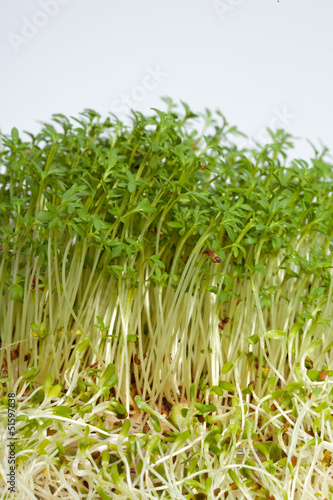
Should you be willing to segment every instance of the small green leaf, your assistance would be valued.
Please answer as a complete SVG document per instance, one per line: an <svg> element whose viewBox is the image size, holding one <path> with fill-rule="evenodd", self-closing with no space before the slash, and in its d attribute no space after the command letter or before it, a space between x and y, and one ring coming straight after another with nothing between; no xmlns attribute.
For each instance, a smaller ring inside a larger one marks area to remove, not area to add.
<svg viewBox="0 0 333 500"><path fill-rule="evenodd" d="M78 354L79 354L87 348L90 342L90 338L89 337L85 337L77 347L76 350Z"/></svg>
<svg viewBox="0 0 333 500"><path fill-rule="evenodd" d="M119 484L118 483L120 480L118 473L117 465L116 464L113 464L112 468L111 466L111 476L115 484ZM101 486L97 486L96 489L97 492L101 499L102 500L111 500L115 497L110 497L102 488Z"/></svg>
<svg viewBox="0 0 333 500"><path fill-rule="evenodd" d="M37 369L34 367L30 367L22 376L23 379L26 380L31 380L35 377L37 373Z"/></svg>
<svg viewBox="0 0 333 500"><path fill-rule="evenodd" d="M157 435L156 435L152 437L148 443L147 448L146 446L146 451L149 456L151 453L157 446L160 441L160 437Z"/></svg>
<svg viewBox="0 0 333 500"><path fill-rule="evenodd" d="M58 406L52 407L52 412L57 415L67 417L67 418L73 414L74 412L73 408L70 407L65 405L60 405L62 406Z"/></svg>
<svg viewBox="0 0 333 500"><path fill-rule="evenodd" d="M222 396L223 394L223 389L221 387L217 386L213 386L212 388L212 392L213 390L218 396Z"/></svg>
<svg viewBox="0 0 333 500"><path fill-rule="evenodd" d="M220 381L219 384L220 387L225 390L232 393L233 392L237 391L236 390L235 386L231 383L227 381Z"/></svg>
<svg viewBox="0 0 333 500"><path fill-rule="evenodd" d="M133 193L135 191L136 187L136 182L134 180L130 180L128 183L128 189L130 193Z"/></svg>
<svg viewBox="0 0 333 500"><path fill-rule="evenodd" d="M156 208L151 206L148 199L146 198L142 199L135 209L135 211L143 212L152 213L156 212L157 209Z"/></svg>
<svg viewBox="0 0 333 500"><path fill-rule="evenodd" d="M276 339L280 339L285 337L286 335L286 333L282 331L273 329L274 330L271 330L267 331L264 335L265 338Z"/></svg>
<svg viewBox="0 0 333 500"><path fill-rule="evenodd" d="M247 342L252 345L254 345L258 343L260 339L259 335L255 334L251 336L247 338L246 337L246 342Z"/></svg>
<svg viewBox="0 0 333 500"><path fill-rule="evenodd" d="M13 127L11 131L11 135L13 143L16 144L18 143L19 135L18 129L15 127Z"/></svg>
<svg viewBox="0 0 333 500"><path fill-rule="evenodd" d="M310 353L317 349L322 343L322 341L323 340L319 339L318 340L313 342L308 349L307 352Z"/></svg>
<svg viewBox="0 0 333 500"><path fill-rule="evenodd" d="M58 385L53 386L48 393L48 398L53 399L57 397L61 392L62 386L58 384Z"/></svg>
<svg viewBox="0 0 333 500"><path fill-rule="evenodd" d="M154 413L152 409L150 407L139 395L135 396L134 400L136 404L140 410L152 415L154 415Z"/></svg>
<svg viewBox="0 0 333 500"><path fill-rule="evenodd" d="M317 413L321 413L324 410L329 407L329 403L325 401L325 402L322 403L318 405L315 409L315 410Z"/></svg>
<svg viewBox="0 0 333 500"><path fill-rule="evenodd" d="M182 445L190 436L192 431L188 430L184 432L183 432L177 436L177 437L174 443L174 447L178 447Z"/></svg>
<svg viewBox="0 0 333 500"><path fill-rule="evenodd" d="M44 212L39 212L36 217L37 220L43 223L48 223L54 219L55 215L55 214L51 212L47 212L43 211Z"/></svg>
<svg viewBox="0 0 333 500"><path fill-rule="evenodd" d="M222 368L222 374L227 374L233 367L234 363L231 361L229 361L225 363Z"/></svg>
<svg viewBox="0 0 333 500"><path fill-rule="evenodd" d="M320 382L321 381L320 378L321 371L312 369L310 370L308 370L307 374L308 378L312 381L316 381Z"/></svg>
<svg viewBox="0 0 333 500"><path fill-rule="evenodd" d="M304 386L304 383L302 382L293 382L286 385L285 390L287 392L294 392L300 389Z"/></svg>
<svg viewBox="0 0 333 500"><path fill-rule="evenodd" d="M104 384L115 372L115 366L113 363L109 363L102 376L101 379L102 384Z"/></svg>
<svg viewBox="0 0 333 500"><path fill-rule="evenodd" d="M121 431L120 430L119 436L124 439L125 438L128 436L130 430L131 424L131 423L129 419L126 419L123 424Z"/></svg>
<svg viewBox="0 0 333 500"><path fill-rule="evenodd" d="M23 297L23 288L18 284L13 284L8 287L11 291L10 298L14 300L21 300Z"/></svg>
<svg viewBox="0 0 333 500"><path fill-rule="evenodd" d="M172 222L168 222L168 225L173 228L182 228L183 226L183 224L179 222L175 221L170 221Z"/></svg>
<svg viewBox="0 0 333 500"><path fill-rule="evenodd" d="M238 486L239 486L239 479L235 472L231 469L229 469L228 472L228 474L234 483Z"/></svg>
<svg viewBox="0 0 333 500"><path fill-rule="evenodd" d="M121 479L118 472L118 468L116 463L113 463L111 467L110 472L112 480L115 485L119 485L121 483ZM100 486L96 488L98 489L97 490L102 499L103 500L112 500L112 498L107 495L102 489Z"/></svg>
<svg viewBox="0 0 333 500"><path fill-rule="evenodd" d="M207 405L200 403L195 403L195 407L199 412L204 413L210 412L214 412L217 410L215 405Z"/></svg>
<svg viewBox="0 0 333 500"><path fill-rule="evenodd" d="M105 382L103 385L104 388L108 388L109 389L113 388L116 384L118 380L118 377L114 374L106 381Z"/></svg>
<svg viewBox="0 0 333 500"><path fill-rule="evenodd" d="M155 415L151 414L150 417L154 428L156 432L160 432L161 430L161 426L159 420Z"/></svg>

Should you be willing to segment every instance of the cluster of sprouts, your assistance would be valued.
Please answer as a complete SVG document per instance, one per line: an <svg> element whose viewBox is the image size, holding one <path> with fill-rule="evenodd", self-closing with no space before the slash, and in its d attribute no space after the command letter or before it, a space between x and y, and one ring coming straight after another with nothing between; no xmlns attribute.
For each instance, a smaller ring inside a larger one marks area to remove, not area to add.
<svg viewBox="0 0 333 500"><path fill-rule="evenodd" d="M182 114L169 99L166 113L155 109L152 117L133 112L133 126L127 127L115 117L104 120L93 110L85 110L77 120L53 114L53 124L44 124L42 131L25 142L16 129L2 139L0 185L0 321L1 413L7 414L8 392L16 393L18 498L98 498L149 499L153 498L218 499L265 498L269 500L333 498L332 433L333 371L331 349L333 345L333 281L332 277L333 197L332 165L316 149L312 161L288 160L287 151L292 147L291 136L283 131L270 132L271 143L256 150L240 150L231 137L240 133L220 113L197 116L185 105ZM1 444L0 482L6 478L6 432L3 418Z"/></svg>

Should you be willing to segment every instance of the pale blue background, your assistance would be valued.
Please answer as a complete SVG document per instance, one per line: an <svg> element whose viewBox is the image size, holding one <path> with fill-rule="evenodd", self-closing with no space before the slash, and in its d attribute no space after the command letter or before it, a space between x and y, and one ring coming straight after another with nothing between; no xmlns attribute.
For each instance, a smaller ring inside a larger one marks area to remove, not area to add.
<svg viewBox="0 0 333 500"><path fill-rule="evenodd" d="M196 111L219 108L230 122L245 132L265 141L265 126L284 127L296 136L309 138L319 146L318 137L333 151L333 28L333 0L195 0L142 1L96 0L0 0L0 60L1 64L0 129L6 133L15 125L21 130L38 131L38 119L47 121L54 112L76 115L86 107L91 107L105 115L109 110L125 116L128 110L126 94L136 109L147 111L151 107L165 107L159 97L167 95L176 100L184 100ZM311 147L304 140L299 142L294 154L306 157L311 154Z"/></svg>

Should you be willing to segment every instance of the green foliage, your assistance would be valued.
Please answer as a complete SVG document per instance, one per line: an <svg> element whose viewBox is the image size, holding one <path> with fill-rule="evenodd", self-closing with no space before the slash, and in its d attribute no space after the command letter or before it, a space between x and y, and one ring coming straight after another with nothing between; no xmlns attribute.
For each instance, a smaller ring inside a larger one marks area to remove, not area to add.
<svg viewBox="0 0 333 500"><path fill-rule="evenodd" d="M157 490L166 498L202 498L211 496L218 476L224 489L220 496L238 488L242 497L253 491L263 498L273 490L276 497L296 494L294 490L278 491L277 482L285 474L285 486L305 483L293 477L308 466L294 468L295 456L309 457L311 447L330 440L332 395L328 388L333 371L329 365L333 338L332 281L333 193L332 164L316 150L310 163L300 159L288 160L293 138L283 130L269 131L271 141L262 148L240 149L234 139L240 132L219 113L194 114L184 102L182 115L170 99L165 99L169 111L154 110L150 117L134 111L132 125L127 127L115 117L103 118L93 110L85 110L78 119L58 114L35 135L29 133L27 142L16 128L2 138L0 185L0 364L5 372L1 379L2 403L7 410L9 389L24 384L35 391L29 404L41 407L37 417L22 413L20 430L27 449L36 449L49 474L49 456L57 471L77 454L62 444L69 428L77 441L78 460L85 460L81 470L89 470L87 481L74 484L80 496L98 495L102 498L130 498L141 480L131 489L131 476L150 477L150 492L161 477ZM111 437L103 419L105 413L120 422L116 440L110 442L97 466L89 458L97 437ZM147 415L150 431L133 437L129 419L133 407ZM56 438L51 440L42 429L43 412L57 421ZM157 411L166 397L176 402L168 420ZM19 455L20 463L31 459L28 451ZM313 477L306 485L315 497ZM250 470L261 467L260 480ZM164 435L162 425L170 425L171 432ZM165 484L181 485L182 492Z"/></svg>

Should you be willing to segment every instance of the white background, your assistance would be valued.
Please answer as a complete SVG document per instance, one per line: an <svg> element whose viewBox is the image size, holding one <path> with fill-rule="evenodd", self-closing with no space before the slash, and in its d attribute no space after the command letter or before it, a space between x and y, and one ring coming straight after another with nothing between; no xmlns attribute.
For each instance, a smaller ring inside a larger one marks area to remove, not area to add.
<svg viewBox="0 0 333 500"><path fill-rule="evenodd" d="M1 65L0 130L7 134L14 125L20 130L36 132L40 126L38 121L49 121L52 112L76 116L85 108L93 108L104 116L113 111L123 119L129 112L130 107L146 112L152 107L166 109L160 96L169 96L177 102L183 100L195 111L220 109L230 123L249 135L265 142L265 127L284 128L295 136L309 139L319 147L320 139L333 151L333 0L167 0L0 0L0 59ZM313 151L305 140L297 140L294 156L310 157Z"/></svg>

